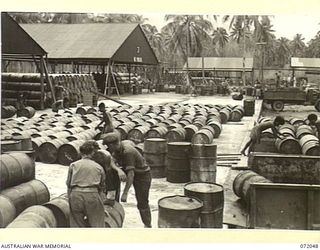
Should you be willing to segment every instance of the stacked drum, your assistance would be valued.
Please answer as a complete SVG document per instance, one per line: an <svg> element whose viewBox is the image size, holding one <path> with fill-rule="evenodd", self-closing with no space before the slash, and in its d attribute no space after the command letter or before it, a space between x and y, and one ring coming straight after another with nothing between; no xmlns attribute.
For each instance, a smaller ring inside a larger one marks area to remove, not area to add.
<svg viewBox="0 0 320 250"><path fill-rule="evenodd" d="M0 168L1 175L0 198L0 227L6 227L23 211L31 206L44 204L49 201L50 196L49 191L45 184L40 181L35 179L35 161L23 153L9 153L7 154L2 154ZM29 227L28 223L21 222L20 227ZM33 221L33 218L29 219Z"/></svg>

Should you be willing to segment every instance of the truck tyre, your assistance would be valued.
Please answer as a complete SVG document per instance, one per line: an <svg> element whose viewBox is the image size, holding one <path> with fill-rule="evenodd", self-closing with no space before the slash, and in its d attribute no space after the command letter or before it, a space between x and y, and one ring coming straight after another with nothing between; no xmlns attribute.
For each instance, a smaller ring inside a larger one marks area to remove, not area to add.
<svg viewBox="0 0 320 250"><path fill-rule="evenodd" d="M317 111L320 112L320 97L315 103L315 105L314 106Z"/></svg>
<svg viewBox="0 0 320 250"><path fill-rule="evenodd" d="M275 101L272 103L272 107L274 111L282 111L284 107L284 103L281 101Z"/></svg>

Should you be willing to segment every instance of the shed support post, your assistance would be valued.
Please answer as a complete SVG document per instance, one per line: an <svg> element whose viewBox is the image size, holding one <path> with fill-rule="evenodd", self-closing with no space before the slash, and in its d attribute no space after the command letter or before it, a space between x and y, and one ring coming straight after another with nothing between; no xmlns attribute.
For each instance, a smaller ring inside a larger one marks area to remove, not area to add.
<svg viewBox="0 0 320 250"><path fill-rule="evenodd" d="M147 78L147 72L148 66L145 66L144 69L144 77L146 81Z"/></svg>
<svg viewBox="0 0 320 250"><path fill-rule="evenodd" d="M108 95L106 94L110 95L111 93L109 81L109 75L110 65L110 61L109 59L107 66L107 71L105 83L104 95ZM103 72L105 72L105 64L103 67ZM107 92L108 89L108 94Z"/></svg>
<svg viewBox="0 0 320 250"><path fill-rule="evenodd" d="M291 79L292 83L294 83L295 73L295 68L292 68L292 75Z"/></svg>
<svg viewBox="0 0 320 250"><path fill-rule="evenodd" d="M51 80L48 73L47 67L45 61L43 57L41 57L41 61L40 65L43 67L45 75L46 75L47 85L48 83L52 94L53 103L54 102L56 102L56 100L54 88L52 84ZM41 95L42 97L42 94Z"/></svg>
<svg viewBox="0 0 320 250"><path fill-rule="evenodd" d="M128 68L129 78L129 86L131 86L131 64L129 64L127 68Z"/></svg>
<svg viewBox="0 0 320 250"><path fill-rule="evenodd" d="M116 90L117 96L120 98L119 90L118 89L116 80L113 73L113 67L114 63L113 61L110 67L110 72L112 79L113 84L114 82L114 86ZM110 80L110 84L111 86L111 82Z"/></svg>
<svg viewBox="0 0 320 250"><path fill-rule="evenodd" d="M202 84L205 85L205 79L204 64L204 58L202 55Z"/></svg>
<svg viewBox="0 0 320 250"><path fill-rule="evenodd" d="M72 61L71 62L71 70L73 74L74 72L74 65Z"/></svg>
<svg viewBox="0 0 320 250"><path fill-rule="evenodd" d="M252 68L251 74L251 78L252 86L254 85L254 68Z"/></svg>
<svg viewBox="0 0 320 250"><path fill-rule="evenodd" d="M33 60L35 64L38 71L39 72L41 72L41 70L35 57L34 56L33 54L32 56ZM41 60L40 63L41 65ZM43 72L43 71L42 70L42 72Z"/></svg>
<svg viewBox="0 0 320 250"><path fill-rule="evenodd" d="M40 99L40 109L43 110L44 108L44 79L43 75L44 69L43 62L43 58L41 55L40 68L40 85L41 83L40 88L41 92Z"/></svg>

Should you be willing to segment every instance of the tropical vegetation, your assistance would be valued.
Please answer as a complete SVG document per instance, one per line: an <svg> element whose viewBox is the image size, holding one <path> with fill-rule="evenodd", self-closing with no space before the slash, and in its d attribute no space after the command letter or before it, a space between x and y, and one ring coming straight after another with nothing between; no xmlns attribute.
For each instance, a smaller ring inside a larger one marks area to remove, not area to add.
<svg viewBox="0 0 320 250"><path fill-rule="evenodd" d="M272 16L247 15L223 16L213 16L214 18L204 15L166 15L164 18L166 25L160 30L141 15L129 14L108 14L68 13L9 13L15 20L20 23L120 23L124 22L129 23L137 23L141 24L146 36L154 50L160 61L169 67L181 67L186 61L187 57L194 56L203 56L254 57L255 66L259 68L262 62L265 66L276 67L282 67L289 63L290 57L320 57L320 30L306 45L305 38L300 34L296 34L292 41L284 37L276 38L272 23Z"/></svg>

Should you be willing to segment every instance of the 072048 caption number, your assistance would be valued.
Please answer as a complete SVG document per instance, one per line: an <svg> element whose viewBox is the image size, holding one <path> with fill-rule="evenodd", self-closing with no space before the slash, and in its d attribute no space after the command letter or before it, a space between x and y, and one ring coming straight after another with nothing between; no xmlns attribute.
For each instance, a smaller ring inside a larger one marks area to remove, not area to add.
<svg viewBox="0 0 320 250"><path fill-rule="evenodd" d="M300 244L300 248L304 249L319 248L319 245L317 244Z"/></svg>

